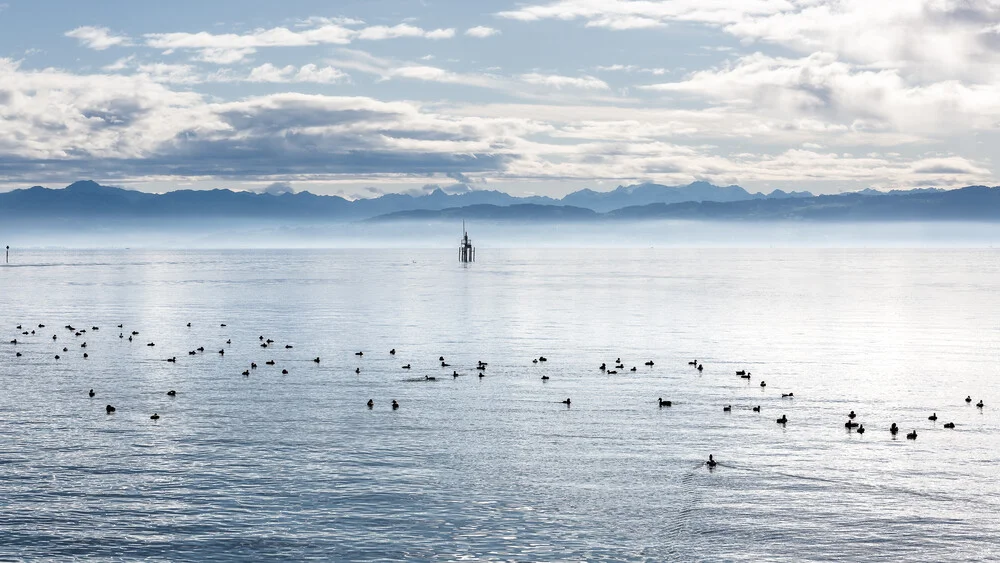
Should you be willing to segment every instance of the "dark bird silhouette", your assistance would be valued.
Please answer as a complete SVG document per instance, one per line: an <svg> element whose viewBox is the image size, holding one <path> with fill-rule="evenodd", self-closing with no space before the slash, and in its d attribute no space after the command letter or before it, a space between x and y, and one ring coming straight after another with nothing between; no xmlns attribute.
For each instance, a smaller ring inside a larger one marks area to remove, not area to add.
<svg viewBox="0 0 1000 563"><path fill-rule="evenodd" d="M935 421L936 421L938 417L937 417L936 413L933 413L932 415L928 417L928 420Z"/></svg>
<svg viewBox="0 0 1000 563"><path fill-rule="evenodd" d="M109 414L116 412L116 408L110 404L106 406L106 413Z"/></svg>
<svg viewBox="0 0 1000 563"><path fill-rule="evenodd" d="M971 396L967 396L965 400L966 403L971 403L972 401Z"/></svg>
<svg viewBox="0 0 1000 563"><path fill-rule="evenodd" d="M917 436L917 434L916 430L911 431L913 432L907 434L905 438L912 440L916 440Z"/></svg>
<svg viewBox="0 0 1000 563"><path fill-rule="evenodd" d="M859 424L850 420L845 423L845 427L849 429L854 428L859 426Z"/></svg>
<svg viewBox="0 0 1000 563"><path fill-rule="evenodd" d="M853 410L848 414L848 418L853 420L857 415L856 414Z"/></svg>
<svg viewBox="0 0 1000 563"><path fill-rule="evenodd" d="M651 360L644 363L646 364L643 365L651 367L654 366L654 362Z"/></svg>
<svg viewBox="0 0 1000 563"><path fill-rule="evenodd" d="M247 377L250 375L250 371L248 370L244 370L241 375Z"/></svg>
<svg viewBox="0 0 1000 563"><path fill-rule="evenodd" d="M759 405L752 408L753 413L754 412L760 412L761 408Z"/></svg>
<svg viewBox="0 0 1000 563"><path fill-rule="evenodd" d="M857 428L856 432L859 434L861 434L865 433L865 429L863 425L861 425Z"/></svg>
<svg viewBox="0 0 1000 563"><path fill-rule="evenodd" d="M158 420L159 420L160 416L156 413L154 413L150 418L150 419L155 421Z"/></svg>
<svg viewBox="0 0 1000 563"><path fill-rule="evenodd" d="M95 395L95 391L92 389L90 389L88 394L92 399Z"/></svg>
<svg viewBox="0 0 1000 563"><path fill-rule="evenodd" d="M169 390L167 393L168 396L173 397L177 394L175 390Z"/></svg>
<svg viewBox="0 0 1000 563"><path fill-rule="evenodd" d="M370 410L371 409L374 407L374 403L373 399L369 399L369 401L367 402L367 406Z"/></svg>
<svg viewBox="0 0 1000 563"><path fill-rule="evenodd" d="M286 344L285 349L291 349L294 347L291 345L287 345Z"/></svg>
<svg viewBox="0 0 1000 563"><path fill-rule="evenodd" d="M541 362L547 362L547 358L543 356L542 356L537 359Z"/></svg>
<svg viewBox="0 0 1000 563"><path fill-rule="evenodd" d="M550 376L545 375L544 374L541 378L543 381L551 379L548 377Z"/></svg>
<svg viewBox="0 0 1000 563"><path fill-rule="evenodd" d="M944 428L949 429L953 429L955 428L955 424L953 422L949 422L949 423L944 424Z"/></svg>
<svg viewBox="0 0 1000 563"><path fill-rule="evenodd" d="M762 381L760 383L760 387L766 387L766 382Z"/></svg>
<svg viewBox="0 0 1000 563"><path fill-rule="evenodd" d="M697 369L699 372L703 371L703 365L699 364L697 367Z"/></svg>
<svg viewBox="0 0 1000 563"><path fill-rule="evenodd" d="M984 406L984 404L982 400L980 400L976 405L976 407L981 408L985 407Z"/></svg>
<svg viewBox="0 0 1000 563"><path fill-rule="evenodd" d="M393 410L397 410L399 407L398 401L394 400L392 402L392 408Z"/></svg>
<svg viewBox="0 0 1000 563"><path fill-rule="evenodd" d="M283 369L282 371L282 375L287 375L289 373L287 369Z"/></svg>
<svg viewBox="0 0 1000 563"><path fill-rule="evenodd" d="M606 371L606 363L602 363L599 369L602 371Z"/></svg>
<svg viewBox="0 0 1000 563"><path fill-rule="evenodd" d="M892 423L889 430L892 435L894 436L898 433L899 429L896 423Z"/></svg>
<svg viewBox="0 0 1000 563"><path fill-rule="evenodd" d="M364 355L363 352L360 351L355 354L357 356L362 356Z"/></svg>
<svg viewBox="0 0 1000 563"><path fill-rule="evenodd" d="M394 355L396 354L396 350L394 348L392 349L391 349L389 353L390 355Z"/></svg>
<svg viewBox="0 0 1000 563"><path fill-rule="evenodd" d="M411 369L411 365L409 364L405 364L407 365L402 366L402 369Z"/></svg>
<svg viewBox="0 0 1000 563"><path fill-rule="evenodd" d="M792 393L788 393L786 394L782 394L782 398L794 398L794 394Z"/></svg>
<svg viewBox="0 0 1000 563"><path fill-rule="evenodd" d="M572 405L571 404L571 399L569 398L565 399L567 400L562 401L562 403L567 405L568 406Z"/></svg>
<svg viewBox="0 0 1000 563"><path fill-rule="evenodd" d="M313 359L313 362L319 364L321 361L319 357L317 357Z"/></svg>
<svg viewBox="0 0 1000 563"><path fill-rule="evenodd" d="M265 362L265 365L271 366L275 365L275 361L271 360Z"/></svg>
<svg viewBox="0 0 1000 563"><path fill-rule="evenodd" d="M783 414L782 417L779 418L775 421L779 424L786 424L788 420L786 415Z"/></svg>
<svg viewBox="0 0 1000 563"><path fill-rule="evenodd" d="M717 463L714 459L712 454L710 454L709 458L706 464L709 468L713 468L716 467Z"/></svg>
<svg viewBox="0 0 1000 563"><path fill-rule="evenodd" d="M665 401L661 398L658 398L658 401L659 407L668 407L672 406L672 401L669 400Z"/></svg>
<svg viewBox="0 0 1000 563"><path fill-rule="evenodd" d="M356 368L355 372L356 374L360 374L360 368Z"/></svg>
<svg viewBox="0 0 1000 563"><path fill-rule="evenodd" d="M723 407L723 411L726 412L731 412L731 405L728 405Z"/></svg>
<svg viewBox="0 0 1000 563"><path fill-rule="evenodd" d="M85 359L89 358L89 356L86 352L85 354L84 352L83 357Z"/></svg>

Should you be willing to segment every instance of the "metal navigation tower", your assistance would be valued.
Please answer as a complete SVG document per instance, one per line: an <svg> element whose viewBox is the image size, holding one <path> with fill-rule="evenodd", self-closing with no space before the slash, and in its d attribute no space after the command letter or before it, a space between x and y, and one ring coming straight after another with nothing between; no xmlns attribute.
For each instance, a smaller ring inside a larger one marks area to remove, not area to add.
<svg viewBox="0 0 1000 563"><path fill-rule="evenodd" d="M475 261L475 249L472 245L465 227L465 221L463 221L463 237L460 242L459 251L459 258L461 263L470 263Z"/></svg>

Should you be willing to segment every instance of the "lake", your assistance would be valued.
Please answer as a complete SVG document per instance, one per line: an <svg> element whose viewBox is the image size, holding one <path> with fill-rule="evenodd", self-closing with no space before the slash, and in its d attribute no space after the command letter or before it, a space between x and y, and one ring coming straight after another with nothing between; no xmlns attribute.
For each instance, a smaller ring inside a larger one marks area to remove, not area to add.
<svg viewBox="0 0 1000 563"><path fill-rule="evenodd" d="M217 561L254 559L596 561L984 560L1000 558L999 416L1000 254L992 249L480 249L475 265L460 265L453 250L20 250L0 272L0 559L82 558ZM852 409L868 431L862 435L843 427ZM597 369L620 358L624 368L612 375ZM720 464L711 471L704 463L711 453ZM489 363L480 379L477 361Z"/></svg>

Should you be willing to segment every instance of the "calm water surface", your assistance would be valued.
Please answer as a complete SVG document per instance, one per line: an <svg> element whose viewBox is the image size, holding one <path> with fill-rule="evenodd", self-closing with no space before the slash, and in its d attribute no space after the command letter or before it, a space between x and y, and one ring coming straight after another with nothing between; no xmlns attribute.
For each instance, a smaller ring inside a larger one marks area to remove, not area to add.
<svg viewBox="0 0 1000 563"><path fill-rule="evenodd" d="M462 268L451 251L21 251L0 275L0 559L117 559L227 561L251 559L604 561L723 560L980 560L1000 558L999 448L1000 254L985 250L520 250L480 252L480 263ZM842 424L852 409L869 432L849 434ZM596 368L619 357L627 369L607 376ZM721 464L711 472L702 463L711 452ZM484 379L475 375L478 360L490 363ZM892 421L904 428L897 440L886 431ZM965 396L987 403L983 410L964 403ZM686 364L695 357L705 365L701 374ZM738 368L752 371L750 382L734 376ZM673 400L671 408L657 408L657 397ZM79 338L63 326L89 329ZM242 377L251 360L261 367ZM259 335L276 343L261 349Z"/></svg>

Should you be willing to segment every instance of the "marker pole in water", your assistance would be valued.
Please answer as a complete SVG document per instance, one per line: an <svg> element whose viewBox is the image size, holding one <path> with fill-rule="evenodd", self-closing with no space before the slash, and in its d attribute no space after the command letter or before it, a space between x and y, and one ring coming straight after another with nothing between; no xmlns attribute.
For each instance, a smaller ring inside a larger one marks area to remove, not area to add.
<svg viewBox="0 0 1000 563"><path fill-rule="evenodd" d="M7 245L6 248L5 259L5 263L9 263L9 245Z"/></svg>

